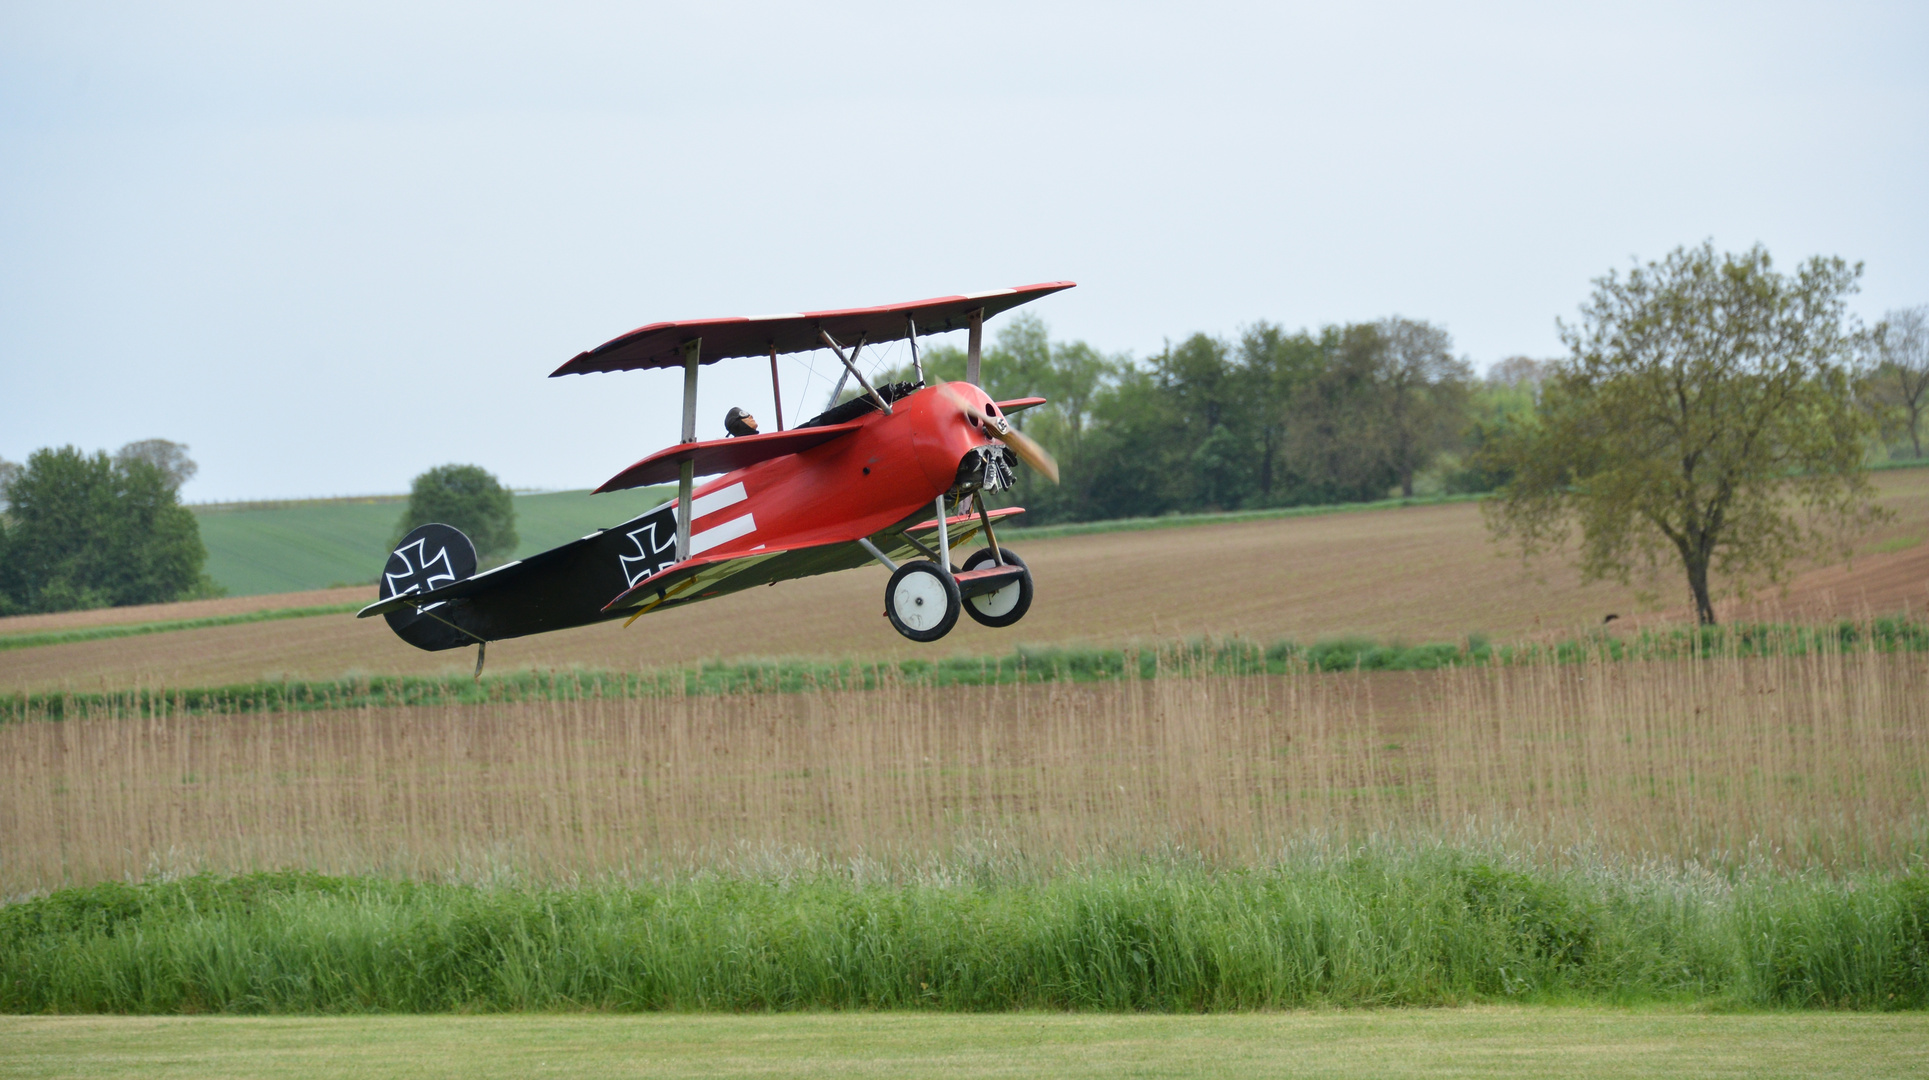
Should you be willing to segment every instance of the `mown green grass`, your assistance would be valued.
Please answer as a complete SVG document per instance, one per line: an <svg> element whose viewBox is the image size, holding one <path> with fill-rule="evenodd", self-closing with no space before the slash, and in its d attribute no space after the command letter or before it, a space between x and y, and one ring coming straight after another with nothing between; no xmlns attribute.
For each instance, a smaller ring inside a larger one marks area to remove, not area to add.
<svg viewBox="0 0 1929 1080"><path fill-rule="evenodd" d="M1384 840L1354 848L1301 850L1262 868L1221 867L1177 853L1118 865L1045 868L1011 856L904 868L793 866L786 871L715 872L628 884L559 889L334 878L292 873L76 888L0 908L0 1013L99 1012L132 1014L882 1009L976 1012L1028 1009L1180 1013L1293 1007L1428 1006L1480 1003L1686 1003L1734 1008L1920 1009L1929 1006L1929 881L1911 871L1837 876L1758 868L1727 876L1575 858L1560 865L1478 848Z"/></svg>
<svg viewBox="0 0 1929 1080"><path fill-rule="evenodd" d="M462 676L359 676L336 679L80 693L56 692L0 695L0 722L88 713L223 713L496 702L523 702L730 693L790 693L820 689L874 689L887 683L944 686L1093 681L1170 676L1287 674L1296 671L1423 671L1449 667L1783 655L1861 650L1929 652L1929 623L1904 616L1818 625L1756 624L1647 630L1624 637L1602 634L1550 644L1497 645L1477 636L1460 643L1405 645L1349 637L1303 646L1287 641L1263 644L1234 639L1155 643L1124 647L1021 647L1008 655L884 661L746 660L630 672L581 670L496 672L478 679Z"/></svg>
<svg viewBox="0 0 1929 1080"><path fill-rule="evenodd" d="M335 585L373 583L382 569L398 521L407 503L405 495L274 503L202 506L193 508L209 555L206 572L231 595L238 596L321 589ZM593 496L587 491L516 495L514 499L520 544L513 558L525 557L632 518L669 497L672 489L653 487Z"/></svg>
<svg viewBox="0 0 1929 1080"><path fill-rule="evenodd" d="M571 1015L272 1018L0 1017L0 1074L24 1078L83 1076L226 1080L243 1077L364 1078L513 1076L534 1078L759 1076L929 1078L1040 1076L1084 1078L1161 1077L1403 1078L1407 1077L1788 1078L1826 1075L1853 1078L1917 1077L1929 1070L1929 1015L1812 1012L1726 1015L1651 1009L1482 1007L1463 1009L1276 1012L1206 1016L1052 1014L931 1015L890 1012L648 1016Z"/></svg>

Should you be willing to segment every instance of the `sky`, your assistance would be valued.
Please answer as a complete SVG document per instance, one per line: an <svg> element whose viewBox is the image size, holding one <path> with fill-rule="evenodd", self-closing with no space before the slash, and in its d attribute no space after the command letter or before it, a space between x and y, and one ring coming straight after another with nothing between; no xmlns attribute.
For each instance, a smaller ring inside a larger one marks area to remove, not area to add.
<svg viewBox="0 0 1929 1080"><path fill-rule="evenodd" d="M0 459L66 443L93 451L156 436L186 443L201 469L182 494L194 502L399 492L432 465L471 461L518 488L583 489L676 439L682 375L666 371L546 378L576 352L651 321L870 305L1065 278L1080 285L1031 306L1059 337L1142 358L1197 330L1227 336L1260 319L1298 328L1400 315L1441 324L1478 369L1509 355L1549 356L1595 277L1706 239L1729 251L1763 243L1784 269L1816 253L1865 263L1858 315L1929 302L1929 4L733 4L101 4L0 2ZM702 369L699 437L716 437L731 404L769 417L768 365L732 360ZM786 419L820 409L836 362L823 352L783 361Z"/></svg>

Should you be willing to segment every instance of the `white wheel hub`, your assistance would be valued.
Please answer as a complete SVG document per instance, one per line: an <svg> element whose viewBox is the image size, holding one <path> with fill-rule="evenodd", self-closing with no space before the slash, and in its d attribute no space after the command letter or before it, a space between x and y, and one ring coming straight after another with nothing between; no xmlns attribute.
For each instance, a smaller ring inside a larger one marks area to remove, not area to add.
<svg viewBox="0 0 1929 1080"><path fill-rule="evenodd" d="M1004 587L992 592L971 597L968 601L979 612L990 617L1000 617L1009 613L1018 603L1022 590L1020 582L1014 580Z"/></svg>
<svg viewBox="0 0 1929 1080"><path fill-rule="evenodd" d="M932 573L913 573L907 575L898 582L892 594L892 608L898 620L906 626L919 631L928 631L939 625L945 619L948 598L943 581Z"/></svg>

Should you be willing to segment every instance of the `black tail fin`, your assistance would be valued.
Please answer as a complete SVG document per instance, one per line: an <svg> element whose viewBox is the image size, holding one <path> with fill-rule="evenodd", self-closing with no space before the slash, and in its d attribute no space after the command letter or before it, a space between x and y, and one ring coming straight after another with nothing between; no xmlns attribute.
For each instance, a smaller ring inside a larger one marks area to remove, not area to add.
<svg viewBox="0 0 1929 1080"><path fill-rule="evenodd" d="M381 600L400 594L420 593L468 578L476 572L477 558L473 544L461 531L442 523L423 524L409 533L389 557L379 586ZM403 610L388 613L385 617L390 628L406 642L426 651L444 650L477 643L477 638L438 618L436 609L446 605L429 603L421 611Z"/></svg>

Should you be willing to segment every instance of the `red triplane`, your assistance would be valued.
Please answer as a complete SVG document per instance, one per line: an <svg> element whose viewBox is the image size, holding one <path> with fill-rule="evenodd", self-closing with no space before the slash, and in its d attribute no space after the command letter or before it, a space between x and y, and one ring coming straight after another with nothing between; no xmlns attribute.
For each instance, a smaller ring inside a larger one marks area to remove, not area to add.
<svg viewBox="0 0 1929 1080"><path fill-rule="evenodd" d="M574 357L551 376L677 367L684 371L682 441L626 468L597 489L598 493L677 480L678 498L628 522L478 574L473 545L454 527L430 523L411 532L387 560L378 602L359 611L362 618L382 614L398 636L422 649L444 650L619 618L627 619L774 582L880 563L892 572L884 594L886 614L898 632L915 641L937 641L954 626L961 610L988 627L1012 626L1028 611L1033 590L1030 572L1016 554L998 544L992 521L1021 509L988 510L981 494L1010 488L1017 459L1057 481L1057 467L1048 454L1008 422L1010 414L1041 404L1042 397L995 402L977 385L983 320L1074 284L1063 281L872 308L650 324ZM698 367L727 358L769 356L775 392L778 353L831 350L864 393L788 431L778 404L777 431L702 442L694 439ZM969 329L967 381L926 387L916 347L919 335ZM864 345L903 338L910 343L915 380L874 388L855 364ZM982 531L987 544L957 565L951 551ZM699 487L695 478L722 473Z"/></svg>

